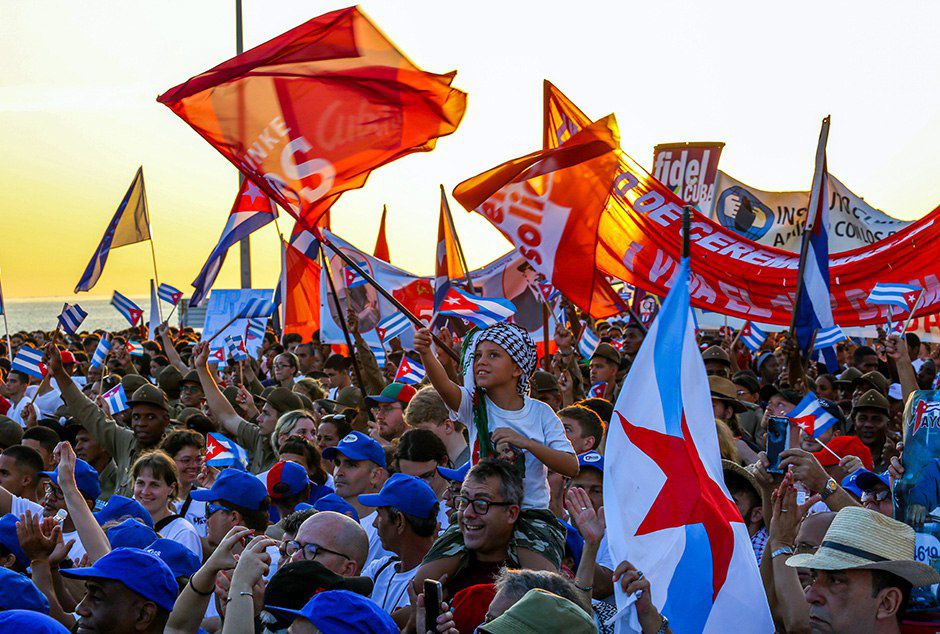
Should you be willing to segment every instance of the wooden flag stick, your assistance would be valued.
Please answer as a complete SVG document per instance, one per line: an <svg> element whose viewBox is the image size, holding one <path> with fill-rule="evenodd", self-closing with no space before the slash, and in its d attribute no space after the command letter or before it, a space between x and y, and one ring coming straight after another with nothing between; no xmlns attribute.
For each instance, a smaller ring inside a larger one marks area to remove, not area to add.
<svg viewBox="0 0 940 634"><path fill-rule="evenodd" d="M924 290L922 289L918 296L916 301L907 318L904 323L900 336L904 336L911 322L915 312L919 306L922 298L924 294Z"/></svg>
<svg viewBox="0 0 940 634"><path fill-rule="evenodd" d="M360 389L365 396L366 391L354 344L350 335L343 310L338 298L332 276L330 263L321 249L321 266L326 275L335 310L337 314L337 319L342 329L343 333L353 365L359 389Z"/></svg>

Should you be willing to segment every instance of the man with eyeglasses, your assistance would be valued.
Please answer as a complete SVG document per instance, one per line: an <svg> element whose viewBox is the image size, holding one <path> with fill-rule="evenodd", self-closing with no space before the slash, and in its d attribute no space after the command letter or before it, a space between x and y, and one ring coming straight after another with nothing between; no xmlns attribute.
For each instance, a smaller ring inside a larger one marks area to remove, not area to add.
<svg viewBox="0 0 940 634"><path fill-rule="evenodd" d="M878 473L863 468L857 470L844 478L842 482L842 486L857 496L864 507L893 518L894 514L889 477L888 472ZM919 522L922 526L923 519ZM914 516L911 520L917 520ZM917 528L916 522L912 522Z"/></svg>
<svg viewBox="0 0 940 634"><path fill-rule="evenodd" d="M182 406L200 409L205 399L205 394L200 381L198 373L195 369L185 375L179 382L180 388L180 396L179 401Z"/></svg>
<svg viewBox="0 0 940 634"><path fill-rule="evenodd" d="M388 385L377 395L371 395L366 398L366 404L370 409L375 420L374 428L370 435L383 445L391 445L394 440L402 436L407 428L404 417L404 410L416 392L414 387L400 383L394 382Z"/></svg>
<svg viewBox="0 0 940 634"><path fill-rule="evenodd" d="M233 468L226 468L217 478L210 489L193 490L190 495L193 500L206 502L206 536L204 544L204 552L210 552L216 548L234 526L243 526L254 530L259 534L264 533L268 523L268 515L269 499L265 485L256 477L246 472ZM277 562L277 552L272 561Z"/></svg>
<svg viewBox="0 0 940 634"><path fill-rule="evenodd" d="M345 515L331 511L320 511L305 520L298 530L295 539L285 543L285 554L293 561L316 561L337 574L347 577L351 577L359 575L366 563L369 551L369 541L363 528L354 520Z"/></svg>

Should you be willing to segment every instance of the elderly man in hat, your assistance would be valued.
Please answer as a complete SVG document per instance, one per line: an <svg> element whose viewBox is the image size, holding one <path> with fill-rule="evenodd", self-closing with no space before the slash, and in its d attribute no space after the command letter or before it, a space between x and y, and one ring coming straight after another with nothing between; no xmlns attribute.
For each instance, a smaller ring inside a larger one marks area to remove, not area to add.
<svg viewBox="0 0 940 634"><path fill-rule="evenodd" d="M45 351L44 360L60 388L64 400L73 418L86 429L112 458L116 466L115 493L130 497L133 493L133 484L131 476L131 468L140 454L158 447L170 422L169 407L165 394L157 387L146 383L135 390L128 402L130 409L130 428L120 426L81 392L64 369L58 351L53 344L48 344Z"/></svg>
<svg viewBox="0 0 940 634"><path fill-rule="evenodd" d="M912 528L873 510L848 506L837 513L818 550L813 554L791 555L786 561L787 566L808 568L811 572L811 582L804 592L809 609L809 625L813 632L857 632L893 634L900 632L900 622L912 588L940 583L940 574L928 565L914 561L915 547L915 533ZM773 555L787 554L779 549Z"/></svg>

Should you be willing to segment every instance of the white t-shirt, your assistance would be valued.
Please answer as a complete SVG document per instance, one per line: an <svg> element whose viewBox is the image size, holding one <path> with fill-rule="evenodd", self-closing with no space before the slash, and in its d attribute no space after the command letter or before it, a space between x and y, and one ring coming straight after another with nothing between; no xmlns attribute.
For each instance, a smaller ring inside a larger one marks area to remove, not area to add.
<svg viewBox="0 0 940 634"><path fill-rule="evenodd" d="M36 397L34 406L38 405L42 411L51 415L60 407L64 404L55 379L51 379L50 384L50 390L43 394ZM38 387L35 389L38 391Z"/></svg>
<svg viewBox="0 0 940 634"><path fill-rule="evenodd" d="M181 515L193 525L200 537L206 537L207 531L206 520L207 506L207 502L189 499L189 503L184 514L182 510L186 500L177 500L174 505L175 512ZM198 489L194 486L192 490Z"/></svg>
<svg viewBox="0 0 940 634"><path fill-rule="evenodd" d="M390 614L397 609L410 605L410 599L408 593L408 585L412 580L417 570L417 566L407 571L400 572L396 570L399 560L397 556L393 555L374 560L363 569L362 575L371 578L374 584L372 593L370 598L386 612Z"/></svg>
<svg viewBox="0 0 940 634"><path fill-rule="evenodd" d="M22 398L16 403L11 405L6 415L13 420L25 428L25 423L22 416L23 411L26 405L30 403L32 393L35 393L38 388L34 386L30 386ZM34 410L36 414L37 421L43 417L43 410L37 401L33 403Z"/></svg>
<svg viewBox="0 0 940 634"><path fill-rule="evenodd" d="M366 568L372 562L385 557L394 555L382 547L381 540L373 523L377 515L377 510L364 517L360 518L360 524L365 531L369 541L369 555L366 562Z"/></svg>
<svg viewBox="0 0 940 634"><path fill-rule="evenodd" d="M178 517L160 528L157 532L163 538L178 542L189 549L201 559L202 557L202 543L199 535L195 528L189 521L182 517Z"/></svg>
<svg viewBox="0 0 940 634"><path fill-rule="evenodd" d="M71 540L75 540L73 545L69 551L68 558L70 559L77 565L80 559L86 554L86 550L82 543L76 530L62 534L63 542L66 543Z"/></svg>
<svg viewBox="0 0 940 634"><path fill-rule="evenodd" d="M525 396L523 407L518 410L503 410L486 398L485 403L490 432L500 428L509 428L552 449L575 455L573 447L565 434L563 424L550 406L543 402ZM548 468L529 452L522 452L525 464L523 508L548 509L550 494L547 478ZM466 387L461 387L461 400L458 412L451 413L468 428L471 451L471 461L478 462L479 446L476 427L473 423L472 393Z"/></svg>
<svg viewBox="0 0 940 634"><path fill-rule="evenodd" d="M39 504L30 500L17 496L13 495L11 499L11 513L19 517L25 514L26 510L30 511L35 515L43 516L43 507Z"/></svg>

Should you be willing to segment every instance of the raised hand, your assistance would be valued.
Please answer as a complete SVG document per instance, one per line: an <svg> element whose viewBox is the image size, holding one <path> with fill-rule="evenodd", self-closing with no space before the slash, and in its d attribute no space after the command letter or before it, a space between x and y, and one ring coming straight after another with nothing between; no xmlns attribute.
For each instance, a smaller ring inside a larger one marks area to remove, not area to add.
<svg viewBox="0 0 940 634"><path fill-rule="evenodd" d="M581 487L571 487L567 492L565 498L565 507L573 523L578 530L585 542L599 544L603 537L606 527L603 507L595 511L588 495Z"/></svg>

